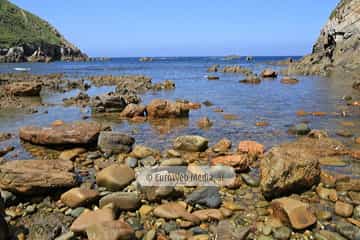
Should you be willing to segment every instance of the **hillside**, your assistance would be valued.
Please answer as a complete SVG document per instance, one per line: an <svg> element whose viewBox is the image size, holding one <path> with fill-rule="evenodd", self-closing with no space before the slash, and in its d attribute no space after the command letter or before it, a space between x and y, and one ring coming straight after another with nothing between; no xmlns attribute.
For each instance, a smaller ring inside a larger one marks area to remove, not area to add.
<svg viewBox="0 0 360 240"><path fill-rule="evenodd" d="M53 27L49 23L34 15L20 8L6 0L0 0L0 62L12 62L33 61L76 60L83 60L87 58L80 50L70 43Z"/></svg>
<svg viewBox="0 0 360 240"><path fill-rule="evenodd" d="M360 69L360 0L341 0L330 16L328 21L322 29L319 37L313 48L312 53L301 60L290 65L289 68L289 73L312 74L327 75L336 70L339 70L349 72L358 72Z"/></svg>

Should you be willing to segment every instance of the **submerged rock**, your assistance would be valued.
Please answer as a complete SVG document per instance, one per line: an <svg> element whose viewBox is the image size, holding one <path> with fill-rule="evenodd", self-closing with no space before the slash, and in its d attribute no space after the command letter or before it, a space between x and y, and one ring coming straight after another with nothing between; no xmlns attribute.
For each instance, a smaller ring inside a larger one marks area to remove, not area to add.
<svg viewBox="0 0 360 240"><path fill-rule="evenodd" d="M320 181L320 164L317 157L308 149L299 147L293 144L284 144L277 147L273 147L261 160L260 166L261 178L261 188L265 197L269 198L273 198L290 194L311 188L314 185Z"/></svg>
<svg viewBox="0 0 360 240"><path fill-rule="evenodd" d="M200 136L192 135L187 135L185 136L181 136L176 138L173 143L173 146L175 150L187 151L192 152L201 152L205 151L208 147L208 139L205 138Z"/></svg>
<svg viewBox="0 0 360 240"><path fill-rule="evenodd" d="M100 96L97 96L91 100L91 106L94 112L100 113L105 112L122 112L125 108L127 104L125 98L121 95L116 94L112 93L108 93Z"/></svg>
<svg viewBox="0 0 360 240"><path fill-rule="evenodd" d="M242 153L246 153L250 155L255 156L261 155L264 153L265 147L261 144L255 141L241 141L238 146L238 151Z"/></svg>
<svg viewBox="0 0 360 240"><path fill-rule="evenodd" d="M310 127L306 124L305 123L301 123L299 124L293 125L293 126L289 128L288 132L291 134L300 135L306 135L311 132L311 131Z"/></svg>
<svg viewBox="0 0 360 240"><path fill-rule="evenodd" d="M79 121L81 122L67 123L56 126L45 127L29 126L20 128L19 135L22 140L27 141L33 144L41 145L54 146L64 146L62 147L77 145L87 145L96 143L99 134L102 128L101 125L95 122L91 122Z"/></svg>
<svg viewBox="0 0 360 240"><path fill-rule="evenodd" d="M34 195L46 193L49 193L53 190L61 188L66 188L74 186L76 182L75 174L73 172L73 164L71 161L43 160L13 160L0 165L0 188L17 194Z"/></svg>
<svg viewBox="0 0 360 240"><path fill-rule="evenodd" d="M286 76L281 80L281 83L286 84L291 84L291 85L299 83L299 80L298 79Z"/></svg>
<svg viewBox="0 0 360 240"><path fill-rule="evenodd" d="M135 143L135 139L132 137L122 133L116 132L114 132L102 131L98 139L98 147L104 152L116 154L121 153L127 153L131 152L133 144Z"/></svg>
<svg viewBox="0 0 360 240"><path fill-rule="evenodd" d="M219 189L216 187L203 187L201 188L196 190L186 197L186 202L190 204L197 204L204 205L210 208L215 208L219 207L222 201L219 193Z"/></svg>
<svg viewBox="0 0 360 240"><path fill-rule="evenodd" d="M216 64L212 65L212 66L208 68L207 72L218 72L220 65L219 64Z"/></svg>
<svg viewBox="0 0 360 240"><path fill-rule="evenodd" d="M254 75L249 75L248 77L244 79L239 81L240 83L251 84L259 84L261 83L261 79L258 76Z"/></svg>

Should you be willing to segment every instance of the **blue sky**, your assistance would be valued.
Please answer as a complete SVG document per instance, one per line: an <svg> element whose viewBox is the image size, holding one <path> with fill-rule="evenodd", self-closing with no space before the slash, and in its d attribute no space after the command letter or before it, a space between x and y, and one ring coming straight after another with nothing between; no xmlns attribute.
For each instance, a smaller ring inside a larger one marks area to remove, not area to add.
<svg viewBox="0 0 360 240"><path fill-rule="evenodd" d="M303 0L299 1L289 0L147 0L55 0L48 1L30 0L12 0L12 2L34 13L47 20L57 28L65 37L91 56L106 56L111 57L122 56L217 56L233 54L258 56L283 55L303 55L310 52L313 44L331 12L339 0Z"/></svg>

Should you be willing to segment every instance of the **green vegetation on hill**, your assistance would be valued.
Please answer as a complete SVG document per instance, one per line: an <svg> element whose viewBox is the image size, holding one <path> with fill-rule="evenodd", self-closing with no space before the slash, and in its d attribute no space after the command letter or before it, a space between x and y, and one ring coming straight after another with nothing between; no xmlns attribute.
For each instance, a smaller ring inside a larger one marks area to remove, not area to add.
<svg viewBox="0 0 360 240"><path fill-rule="evenodd" d="M0 48L7 48L24 44L35 45L40 45L43 43L54 45L60 45L63 41L61 36L50 24L36 16L22 9L11 3L7 0L0 0Z"/></svg>

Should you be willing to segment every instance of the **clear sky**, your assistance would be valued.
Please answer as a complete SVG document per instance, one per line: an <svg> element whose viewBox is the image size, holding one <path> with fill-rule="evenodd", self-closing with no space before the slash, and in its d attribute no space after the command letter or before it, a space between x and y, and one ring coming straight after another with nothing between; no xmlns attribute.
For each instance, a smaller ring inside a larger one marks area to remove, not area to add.
<svg viewBox="0 0 360 240"><path fill-rule="evenodd" d="M322 27L339 0L221 0L76 0L10 0L14 3L30 11L47 20L57 28L65 37L91 56L125 57L130 56L219 56L232 54L260 56L273 55L303 55L310 52L313 44L316 40Z"/></svg>

